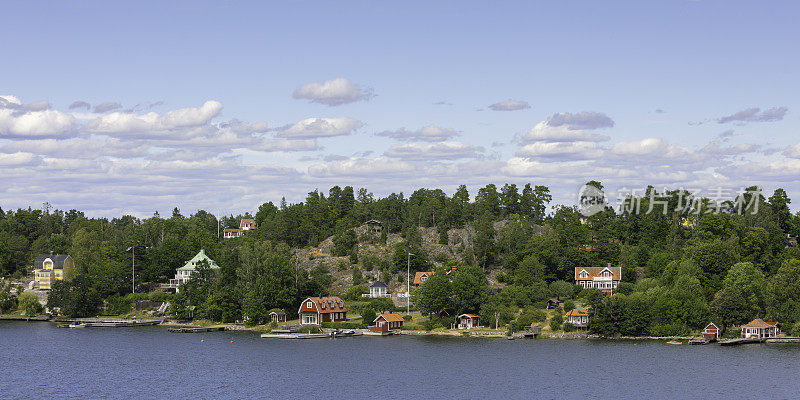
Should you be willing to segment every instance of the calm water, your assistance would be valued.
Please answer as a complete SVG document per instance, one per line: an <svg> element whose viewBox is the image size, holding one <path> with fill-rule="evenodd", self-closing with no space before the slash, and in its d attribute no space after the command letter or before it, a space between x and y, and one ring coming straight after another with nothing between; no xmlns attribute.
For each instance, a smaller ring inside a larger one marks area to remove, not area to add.
<svg viewBox="0 0 800 400"><path fill-rule="evenodd" d="M49 323L0 322L0 399L57 398L169 398L190 397L202 399L231 398L384 398L615 399L619 398L644 399L769 397L773 399L800 398L800 345L701 346L673 346L658 342L567 341L400 337L293 340L262 339L249 332L234 333L176 334L159 327L60 329Z"/></svg>

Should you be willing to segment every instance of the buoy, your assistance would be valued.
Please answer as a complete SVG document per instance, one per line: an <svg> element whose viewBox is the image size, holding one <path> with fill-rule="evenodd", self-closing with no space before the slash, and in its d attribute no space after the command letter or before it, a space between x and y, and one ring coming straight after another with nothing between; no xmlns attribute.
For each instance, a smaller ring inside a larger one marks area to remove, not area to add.
<svg viewBox="0 0 800 400"><path fill-rule="evenodd" d="M233 339L232 341L231 339L230 343L234 343Z"/></svg>
<svg viewBox="0 0 800 400"><path fill-rule="evenodd" d="M201 339L201 342L203 342L205 341Z"/></svg>

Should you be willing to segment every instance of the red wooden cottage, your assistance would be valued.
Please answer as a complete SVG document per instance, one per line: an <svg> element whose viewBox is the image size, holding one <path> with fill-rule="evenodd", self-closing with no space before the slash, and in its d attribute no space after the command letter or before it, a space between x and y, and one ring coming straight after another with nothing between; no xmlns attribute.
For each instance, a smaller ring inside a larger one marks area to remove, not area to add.
<svg viewBox="0 0 800 400"><path fill-rule="evenodd" d="M742 326L742 338L755 338L759 339L777 336L780 332L780 331L776 323L768 323L757 317L756 319L747 324Z"/></svg>
<svg viewBox="0 0 800 400"><path fill-rule="evenodd" d="M312 297L308 298L302 302L298 312L301 324L306 325L319 325L323 322L343 322L347 320L347 310L343 300L335 296L328 297Z"/></svg>
<svg viewBox="0 0 800 400"><path fill-rule="evenodd" d="M459 329L468 329L475 328L479 327L479 316L474 314L462 314L457 317L458 322L457 327Z"/></svg>
<svg viewBox="0 0 800 400"><path fill-rule="evenodd" d="M719 338L720 330L713 322L707 325L704 329L702 333L702 335L703 339L711 341L716 340Z"/></svg>
<svg viewBox="0 0 800 400"><path fill-rule="evenodd" d="M394 313L382 313L373 321L375 325L369 327L369 330L375 332L386 332L401 329L403 325L404 321L402 317L398 314Z"/></svg>

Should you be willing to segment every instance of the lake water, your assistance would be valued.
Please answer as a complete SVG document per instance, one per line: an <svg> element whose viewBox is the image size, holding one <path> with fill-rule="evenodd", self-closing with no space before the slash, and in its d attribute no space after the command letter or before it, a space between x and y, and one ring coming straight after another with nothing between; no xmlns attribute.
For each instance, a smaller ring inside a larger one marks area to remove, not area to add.
<svg viewBox="0 0 800 400"><path fill-rule="evenodd" d="M168 333L163 327L59 329L50 323L0 322L0 399L61 398L186 398L209 399L228 398L349 399L383 398L552 399L650 399L770 397L775 399L800 398L800 345L757 344L733 347L669 345L662 342L579 340L523 340L413 337L409 336L298 340L262 339L251 332L221 332L197 334Z"/></svg>

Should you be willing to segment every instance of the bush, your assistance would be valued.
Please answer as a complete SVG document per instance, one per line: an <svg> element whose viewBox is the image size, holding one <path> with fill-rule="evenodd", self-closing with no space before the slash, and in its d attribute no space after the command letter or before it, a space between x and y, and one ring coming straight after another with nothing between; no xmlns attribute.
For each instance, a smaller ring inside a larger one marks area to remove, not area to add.
<svg viewBox="0 0 800 400"><path fill-rule="evenodd" d="M39 302L38 297L35 293L29 292L25 292L20 295L18 299L18 309L24 311L26 315L32 315L41 313L43 311L43 307Z"/></svg>
<svg viewBox="0 0 800 400"><path fill-rule="evenodd" d="M334 329L358 329L362 328L362 324L353 322L323 322L321 327L325 328Z"/></svg>
<svg viewBox="0 0 800 400"><path fill-rule="evenodd" d="M305 334L312 333L320 333L320 329L318 326L312 325L304 325L298 328L298 333L307 333Z"/></svg>
<svg viewBox="0 0 800 400"><path fill-rule="evenodd" d="M568 322L563 324L563 331L566 332L571 332L575 331L576 328L575 327L572 323L568 323Z"/></svg>
<svg viewBox="0 0 800 400"><path fill-rule="evenodd" d="M568 299L574 297L574 285L565 281L561 280L559 281L555 281L550 284L549 287L551 295L560 299Z"/></svg>
<svg viewBox="0 0 800 400"><path fill-rule="evenodd" d="M440 320L430 319L422 322L422 325L425 330L430 331L439 328L444 328L445 326Z"/></svg>
<svg viewBox="0 0 800 400"><path fill-rule="evenodd" d="M554 331L561 329L561 326L563 322L563 318L559 312L558 314L554 315L550 322L550 329Z"/></svg>
<svg viewBox="0 0 800 400"><path fill-rule="evenodd" d="M530 309L526 309L514 322L515 329L520 330L525 330L529 329L534 322L542 322L546 320L547 314L542 310Z"/></svg>
<svg viewBox="0 0 800 400"><path fill-rule="evenodd" d="M790 334L795 337L800 337L800 321L798 321L792 326Z"/></svg>
<svg viewBox="0 0 800 400"><path fill-rule="evenodd" d="M574 309L575 308L575 304L573 300L568 299L563 302L563 310L567 311L567 312Z"/></svg>
<svg viewBox="0 0 800 400"><path fill-rule="evenodd" d="M347 292L341 297L345 300L352 301L358 301L362 299L362 295L370 292L365 286L353 286L347 290Z"/></svg>
<svg viewBox="0 0 800 400"><path fill-rule="evenodd" d="M650 330L651 335L656 336L686 336L690 334L690 329L686 326L682 324L678 323L674 323L670 324L658 324L651 327Z"/></svg>
<svg viewBox="0 0 800 400"><path fill-rule="evenodd" d="M412 320L412 316L410 315L407 315L403 316L404 321L406 321L407 322Z"/></svg>
<svg viewBox="0 0 800 400"><path fill-rule="evenodd" d="M131 312L133 307L133 302L136 301L127 296L123 297L117 296L113 296L106 299L106 305L105 310L101 315L120 315L127 314Z"/></svg>
<svg viewBox="0 0 800 400"><path fill-rule="evenodd" d="M375 312L371 307L368 307L363 310L361 314L362 318L362 323L365 325L371 325L377 316Z"/></svg>
<svg viewBox="0 0 800 400"><path fill-rule="evenodd" d="M352 273L352 281L353 285L360 285L363 281L363 275L359 267L354 265Z"/></svg>

